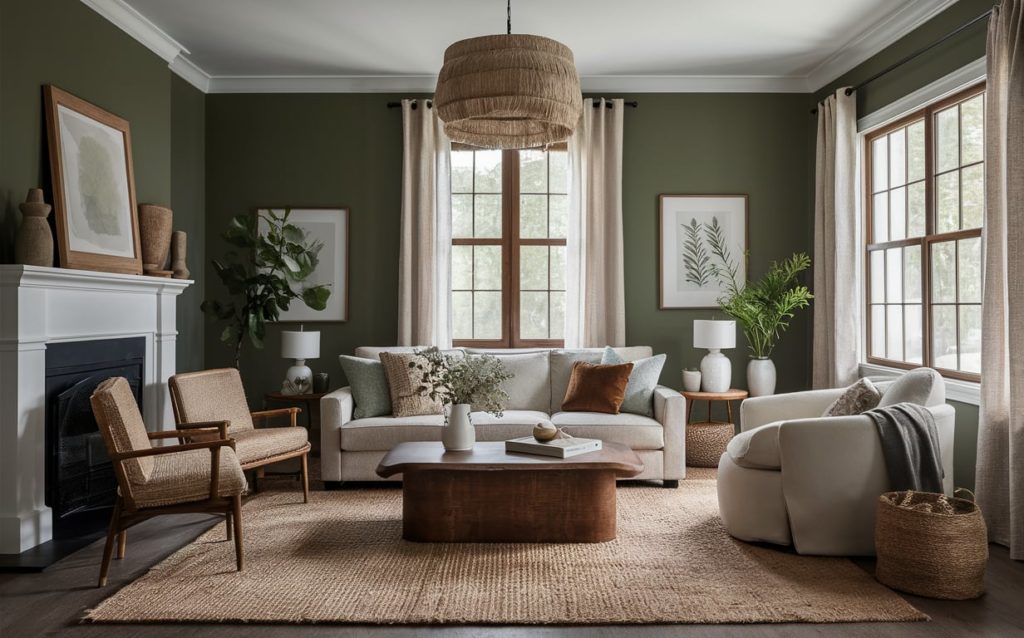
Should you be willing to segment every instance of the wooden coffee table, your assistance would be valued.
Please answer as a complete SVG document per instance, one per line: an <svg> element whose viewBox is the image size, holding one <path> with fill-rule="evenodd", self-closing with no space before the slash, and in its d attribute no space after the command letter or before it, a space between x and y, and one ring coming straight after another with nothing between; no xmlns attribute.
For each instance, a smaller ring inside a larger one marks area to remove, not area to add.
<svg viewBox="0 0 1024 638"><path fill-rule="evenodd" d="M644 468L636 453L624 445L605 442L602 450L564 459L505 452L504 442L477 442L473 450L465 452L446 452L440 442L405 442L391 448L376 470L381 477L403 474L403 539L422 542L605 542L616 538L616 478L637 476Z"/></svg>

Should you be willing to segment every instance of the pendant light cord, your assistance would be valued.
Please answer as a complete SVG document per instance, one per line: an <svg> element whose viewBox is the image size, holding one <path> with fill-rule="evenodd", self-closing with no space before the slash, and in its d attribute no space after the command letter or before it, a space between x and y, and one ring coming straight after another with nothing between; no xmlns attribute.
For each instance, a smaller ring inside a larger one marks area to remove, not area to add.
<svg viewBox="0 0 1024 638"><path fill-rule="evenodd" d="M511 34L511 0L507 0L507 34Z"/></svg>

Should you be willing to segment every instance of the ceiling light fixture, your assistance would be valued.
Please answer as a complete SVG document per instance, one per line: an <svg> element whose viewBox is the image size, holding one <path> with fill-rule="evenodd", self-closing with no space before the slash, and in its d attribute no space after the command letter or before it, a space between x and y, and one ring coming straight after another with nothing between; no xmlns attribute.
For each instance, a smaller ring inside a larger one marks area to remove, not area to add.
<svg viewBox="0 0 1024 638"><path fill-rule="evenodd" d="M566 140L574 131L582 110L582 98L579 79L571 50L560 42L541 36L511 33L511 7L507 2L507 34L477 37L458 41L446 49L434 96L434 107L452 141L487 148L531 148Z"/></svg>

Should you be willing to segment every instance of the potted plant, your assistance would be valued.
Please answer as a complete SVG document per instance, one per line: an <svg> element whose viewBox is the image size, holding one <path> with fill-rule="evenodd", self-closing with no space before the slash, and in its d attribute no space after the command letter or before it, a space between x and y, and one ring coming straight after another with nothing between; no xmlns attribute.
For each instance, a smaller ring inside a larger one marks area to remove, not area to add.
<svg viewBox="0 0 1024 638"><path fill-rule="evenodd" d="M288 309L293 300L298 299L314 310L324 310L331 291L324 285L307 286L303 283L315 269L322 244L318 242L307 242L302 229L288 222L290 208L282 214L266 211L235 216L222 236L227 242L242 251L228 251L225 261L213 260L214 270L231 295L232 301L205 300L200 309L227 323L220 337L221 341L233 347L237 369L242 345L247 337L256 348L262 348L266 322L277 320L281 312ZM266 225L261 233L259 227L261 220ZM301 288L298 293L294 288L297 284Z"/></svg>
<svg viewBox="0 0 1024 638"><path fill-rule="evenodd" d="M788 327L795 310L807 307L813 296L807 287L797 281L798 275L811 266L811 258L804 253L796 253L781 262L772 262L766 274L759 281L741 284L735 280L735 270L724 269L731 276L726 279L728 293L718 300L721 309L740 324L749 344L751 359L747 367L748 387L751 397L774 394L776 379L775 367L770 357L779 338Z"/></svg>
<svg viewBox="0 0 1024 638"><path fill-rule="evenodd" d="M421 357L409 364L420 372L421 384L418 389L420 393L441 402L444 407L445 423L442 441L447 451L463 451L472 449L475 442L475 432L471 419L472 410L487 412L500 418L509 398L500 385L512 377L502 362L491 355L452 355L443 353L436 347L416 351Z"/></svg>

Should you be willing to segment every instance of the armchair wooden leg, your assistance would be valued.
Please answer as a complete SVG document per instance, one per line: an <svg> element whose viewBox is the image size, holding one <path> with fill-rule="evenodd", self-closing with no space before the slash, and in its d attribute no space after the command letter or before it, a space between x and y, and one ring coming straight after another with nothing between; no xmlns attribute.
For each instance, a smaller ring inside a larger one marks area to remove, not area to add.
<svg viewBox="0 0 1024 638"><path fill-rule="evenodd" d="M109 568L115 539L118 535L118 531L120 526L120 518L121 502L119 497L115 502L107 535L101 565L98 586L101 587L106 585Z"/></svg>
<svg viewBox="0 0 1024 638"><path fill-rule="evenodd" d="M308 453L301 455L301 474L303 489L304 503L308 503L309 497L308 463Z"/></svg>
<svg viewBox="0 0 1024 638"><path fill-rule="evenodd" d="M236 556L236 566L238 571L242 571L244 562L243 555L242 532L241 501L241 496L237 495L233 497L233 509L234 537Z"/></svg>
<svg viewBox="0 0 1024 638"><path fill-rule="evenodd" d="M118 535L118 544L117 559L120 560L124 559L126 551L127 535L127 529L122 529Z"/></svg>
<svg viewBox="0 0 1024 638"><path fill-rule="evenodd" d="M226 540L231 540L233 536L232 514L229 510L225 515L226 533Z"/></svg>

